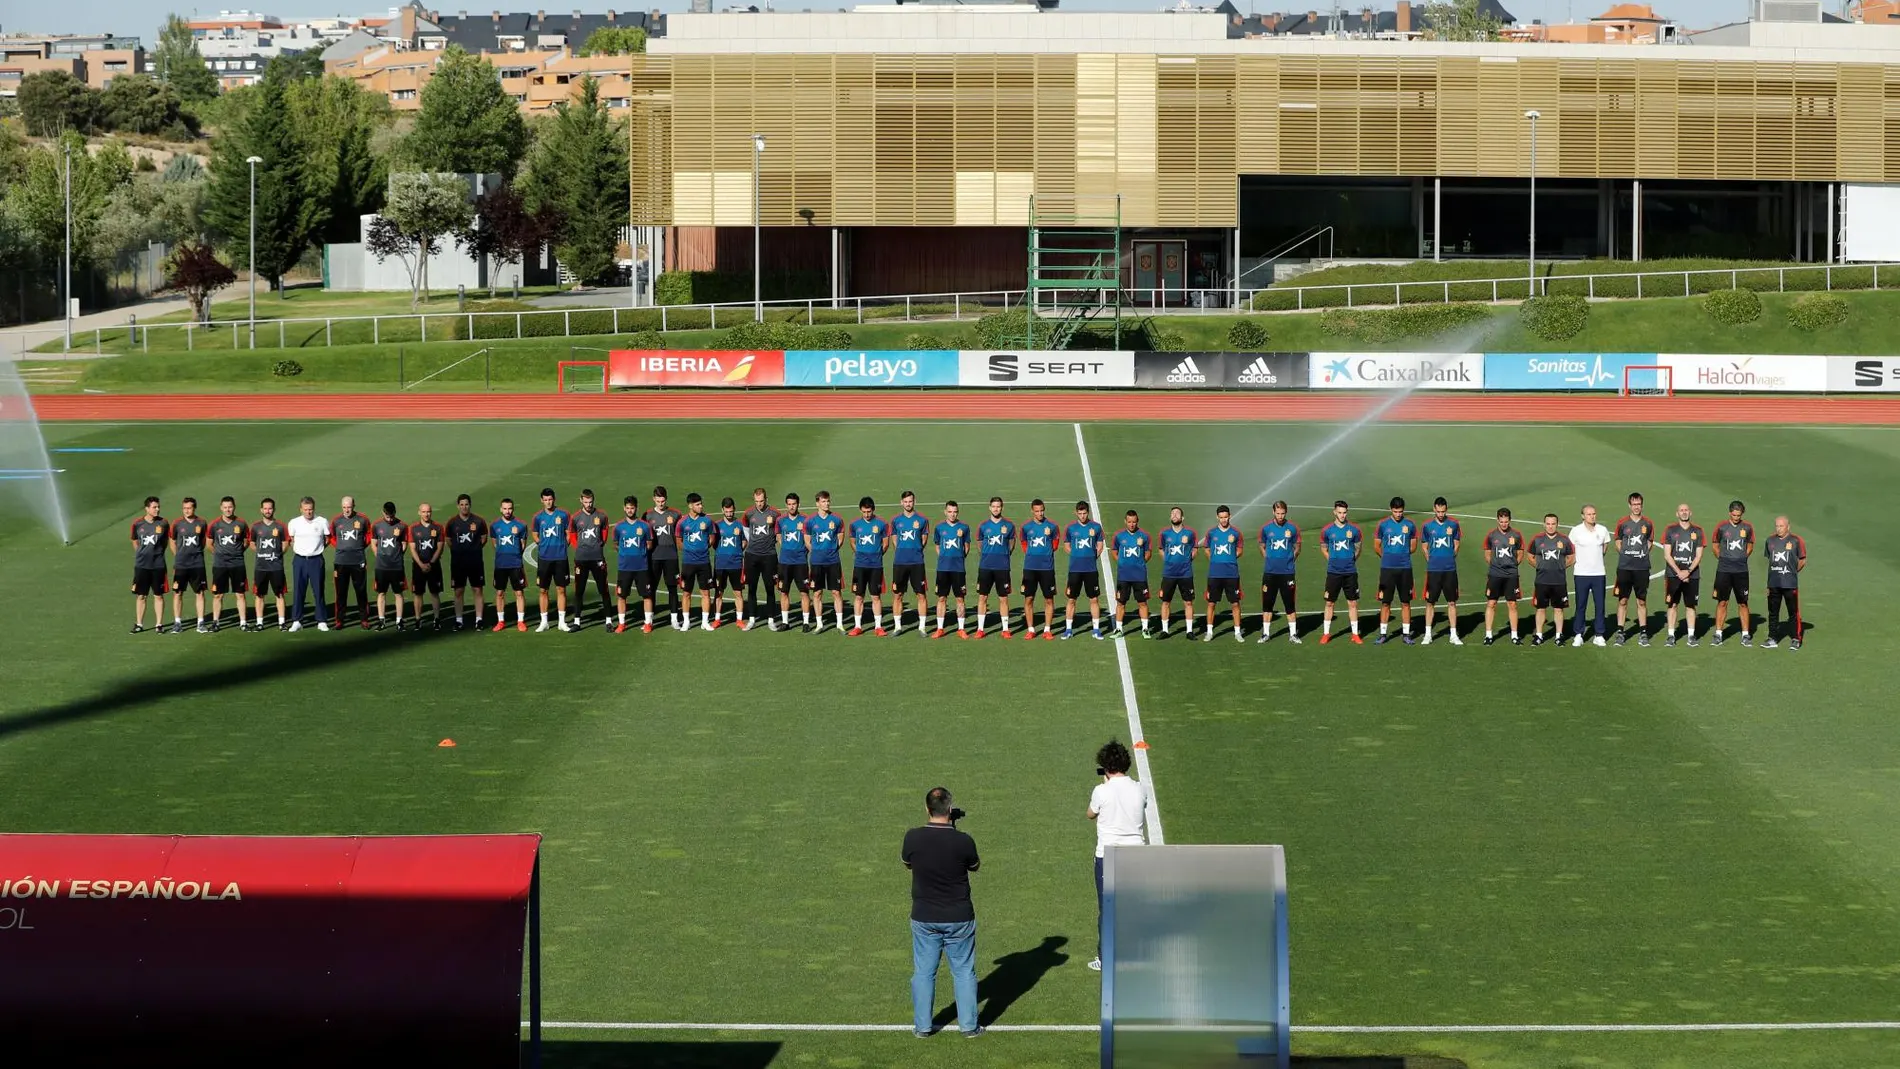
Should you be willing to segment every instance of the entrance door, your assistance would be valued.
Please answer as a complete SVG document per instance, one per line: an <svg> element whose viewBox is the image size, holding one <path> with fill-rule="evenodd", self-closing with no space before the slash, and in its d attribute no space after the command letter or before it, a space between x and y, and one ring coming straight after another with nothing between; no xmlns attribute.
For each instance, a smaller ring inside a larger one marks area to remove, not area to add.
<svg viewBox="0 0 1900 1069"><path fill-rule="evenodd" d="M1134 276L1133 298L1136 302L1159 306L1183 301L1186 282L1186 242L1174 240L1160 241L1141 240L1133 242Z"/></svg>

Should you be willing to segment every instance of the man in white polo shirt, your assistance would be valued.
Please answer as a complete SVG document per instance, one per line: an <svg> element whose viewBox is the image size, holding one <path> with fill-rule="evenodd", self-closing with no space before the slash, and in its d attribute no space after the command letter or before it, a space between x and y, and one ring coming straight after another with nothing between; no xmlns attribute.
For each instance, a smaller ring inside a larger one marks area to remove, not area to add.
<svg viewBox="0 0 1900 1069"><path fill-rule="evenodd" d="M1093 789L1086 816L1096 824L1097 838L1094 860L1094 872L1098 909L1098 955L1088 964L1091 969L1101 971L1100 932L1105 847L1112 845L1145 845L1145 821L1150 801L1145 785L1127 776L1133 760L1129 748L1112 739L1097 752L1098 770L1104 781Z"/></svg>
<svg viewBox="0 0 1900 1069"><path fill-rule="evenodd" d="M327 519L316 514L314 498L305 495L300 504L301 514L289 521L288 530L292 551L293 613L289 631L301 631L306 587L314 597L318 630L328 632L328 609L325 597L324 551L331 533L331 527Z"/></svg>
<svg viewBox="0 0 1900 1069"><path fill-rule="evenodd" d="M1577 648L1583 645L1588 617L1585 612L1594 598L1594 646L1606 646L1606 623L1605 612L1606 578L1605 549L1614 539L1609 527L1597 523L1597 508L1587 503L1582 509L1582 522L1568 532L1575 554L1574 577L1577 604L1574 612L1575 630L1572 645Z"/></svg>

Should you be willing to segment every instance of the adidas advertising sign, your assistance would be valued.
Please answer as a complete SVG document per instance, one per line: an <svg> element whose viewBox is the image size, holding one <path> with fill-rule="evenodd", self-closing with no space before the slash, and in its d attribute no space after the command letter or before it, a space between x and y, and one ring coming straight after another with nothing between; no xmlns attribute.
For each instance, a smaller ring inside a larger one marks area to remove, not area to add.
<svg viewBox="0 0 1900 1069"><path fill-rule="evenodd" d="M1135 384L1138 388L1205 390L1235 389L1254 390L1305 389L1307 384L1306 353L1197 352L1139 352L1135 354Z"/></svg>

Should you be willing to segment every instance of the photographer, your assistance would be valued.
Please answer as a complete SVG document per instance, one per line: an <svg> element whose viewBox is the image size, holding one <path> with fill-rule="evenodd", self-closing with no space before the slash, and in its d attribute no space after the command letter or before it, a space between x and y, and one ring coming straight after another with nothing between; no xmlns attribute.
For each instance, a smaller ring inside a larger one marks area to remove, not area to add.
<svg viewBox="0 0 1900 1069"><path fill-rule="evenodd" d="M974 840L954 826L964 813L955 807L949 790L936 786L926 793L927 824L907 831L902 845L902 861L912 874L912 923L914 970L911 985L915 1034L922 1039L932 1034L934 997L940 955L949 959L960 1031L967 1039L981 1035L977 1003L977 979L974 967L976 923L968 876L979 869L980 861Z"/></svg>
<svg viewBox="0 0 1900 1069"><path fill-rule="evenodd" d="M1145 845L1145 820L1150 799L1145 785L1127 776L1133 760L1130 750L1113 738L1097 752L1097 774L1103 777L1103 782L1093 788L1086 816L1096 824L1096 845L1094 859L1094 874L1098 911L1098 953L1088 967L1101 972L1100 945L1100 929L1102 916L1103 862L1106 847L1110 845Z"/></svg>

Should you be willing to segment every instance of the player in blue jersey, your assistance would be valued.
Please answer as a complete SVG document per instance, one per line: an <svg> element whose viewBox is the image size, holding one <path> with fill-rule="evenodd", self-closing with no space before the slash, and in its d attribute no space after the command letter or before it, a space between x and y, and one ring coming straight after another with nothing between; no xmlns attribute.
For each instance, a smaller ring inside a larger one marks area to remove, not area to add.
<svg viewBox="0 0 1900 1069"><path fill-rule="evenodd" d="M1104 637L1100 607L1100 558L1106 546L1105 532L1101 524L1093 521L1089 501L1077 501L1075 508L1076 521L1067 527L1062 540L1069 552L1069 563L1064 640L1073 636L1076 600L1084 595L1089 599L1092 635L1099 640Z"/></svg>
<svg viewBox="0 0 1900 1069"><path fill-rule="evenodd" d="M1272 504L1273 520L1261 528L1260 540L1263 563L1260 644L1270 639L1272 614L1276 601L1281 605L1286 618L1288 639L1295 644L1302 643L1298 633L1295 601L1296 585L1296 562L1302 548L1301 531L1288 521L1289 506L1283 499Z"/></svg>
<svg viewBox="0 0 1900 1069"><path fill-rule="evenodd" d="M1381 520L1375 531L1379 548L1381 569L1379 586L1380 614L1379 634L1375 644L1383 644L1389 639L1388 628L1392 605L1395 600L1402 604L1402 636L1405 644L1412 644L1411 621L1414 586L1413 557L1418 547L1418 531L1416 523L1405 515L1405 504L1402 498L1394 496L1390 502L1391 515Z"/></svg>
<svg viewBox="0 0 1900 1069"><path fill-rule="evenodd" d="M716 536L713 519L706 515L702 496L697 493L688 493L688 513L675 523L675 539L680 555L681 624L690 631L692 598L697 592L701 614L701 629L707 631L713 630L717 595L714 586L712 570L712 551Z"/></svg>
<svg viewBox="0 0 1900 1069"><path fill-rule="evenodd" d="M555 588L559 630L565 632L571 630L566 618L571 523L569 513L557 507L555 491L545 487L541 494L543 509L534 516L532 535L534 542L540 601L541 620L536 632L545 632L548 628L549 588Z"/></svg>
<svg viewBox="0 0 1900 1069"><path fill-rule="evenodd" d="M1224 597L1231 607L1234 639L1244 642L1240 586L1239 562L1244 550L1244 535L1231 524L1231 509L1223 504L1216 509L1216 524L1202 537L1201 546L1208 559L1206 590L1207 612L1205 641L1211 641L1214 636L1219 601Z"/></svg>
<svg viewBox="0 0 1900 1069"><path fill-rule="evenodd" d="M779 584L780 620L771 624L772 631L790 628L789 599L791 592L796 591L799 599L803 630L810 632L812 628L812 610L809 577L809 564L811 549L806 518L799 513L800 497L795 493L788 493L785 498L785 508L773 523L776 534Z"/></svg>
<svg viewBox="0 0 1900 1069"><path fill-rule="evenodd" d="M653 628L654 594L655 587L651 556L655 543L654 527L639 514L639 503L636 497L628 496L623 500L624 519L615 524L611 532L616 553L618 622L611 633L624 633L626 629L627 602L630 594L638 591L643 614L642 633L651 633Z"/></svg>
<svg viewBox="0 0 1900 1069"><path fill-rule="evenodd" d="M1334 521L1322 529L1321 537L1327 564L1325 587L1325 603L1320 644L1330 643L1330 627L1336 600L1343 593L1349 603L1351 641L1355 644L1363 644L1359 631L1359 582L1356 562L1362 549L1363 537L1359 528L1348 520L1349 505L1345 500L1336 500L1333 507Z"/></svg>
<svg viewBox="0 0 1900 1069"><path fill-rule="evenodd" d="M1194 579L1194 561L1199 545L1199 533L1184 525L1184 511L1179 506L1170 509L1168 525L1161 530L1158 539L1163 565L1160 601L1161 619L1159 637L1165 639L1170 635L1170 605L1177 593L1183 601L1185 634L1192 639L1196 621Z"/></svg>
<svg viewBox="0 0 1900 1069"><path fill-rule="evenodd" d="M952 499L945 504L945 519L933 528L932 541L936 551L936 628L931 634L932 639L945 636L945 603L947 597L955 596L957 611L957 636L967 638L965 619L967 587L967 557L971 543L971 531L968 525L960 521L960 506Z"/></svg>
<svg viewBox="0 0 1900 1069"><path fill-rule="evenodd" d="M849 525L849 534L853 552L852 586L854 614L850 637L860 636L863 632L863 605L868 595L872 605L874 634L882 638L887 634L882 621L882 595L884 587L884 556L891 544L889 523L876 515L874 499L866 495L860 499L860 516Z"/></svg>
<svg viewBox="0 0 1900 1069"><path fill-rule="evenodd" d="M1011 638L1009 599L1011 592L1011 568L1017 533L1016 524L1003 515L1004 501L999 497L992 497L988 504L989 516L978 526L976 534L979 543L977 624L974 639L984 639L989 595L993 590L997 596L1003 638Z"/></svg>
<svg viewBox="0 0 1900 1069"><path fill-rule="evenodd" d="M505 606L507 593L512 589L515 597L516 626L519 631L527 631L524 589L526 585L524 566L522 555L530 537L530 527L516 516L512 498L502 498L499 504L499 518L490 525L489 534L495 548L494 574L495 578L496 615L492 631L499 632L506 628Z"/></svg>
<svg viewBox="0 0 1900 1069"><path fill-rule="evenodd" d="M1031 502L1031 518L1020 526L1020 535L1024 551L1022 589L1025 637L1034 638L1034 602L1039 590L1044 600L1045 608L1043 635L1045 640L1054 640L1053 625L1056 607L1055 556L1061 542L1061 531L1046 515L1046 507L1043 499L1037 498Z"/></svg>
<svg viewBox="0 0 1900 1069"><path fill-rule="evenodd" d="M916 618L919 635L927 637L929 632L924 550L931 537L931 522L916 511L916 494L906 488L900 498L901 511L890 522L893 551L892 580L893 634L901 632L906 593L916 595Z"/></svg>
<svg viewBox="0 0 1900 1069"><path fill-rule="evenodd" d="M816 632L824 631L823 593L829 590L834 610L833 622L841 633L845 630L842 608L842 573L841 546L846 535L844 519L832 511L830 491L821 489L816 498L816 511L807 521L808 542L810 547L809 582Z"/></svg>
<svg viewBox="0 0 1900 1069"><path fill-rule="evenodd" d="M1125 634L1125 607L1130 600L1137 602L1142 634L1145 639L1152 636L1149 629L1149 606L1148 563L1152 554L1152 542L1150 536L1140 529L1138 511L1130 509L1125 513L1125 529L1116 533L1111 542L1111 547L1116 563L1116 587L1115 636L1120 637Z"/></svg>
<svg viewBox="0 0 1900 1069"><path fill-rule="evenodd" d="M723 594L730 590L735 610L735 621L743 625L745 618L744 573L747 527L736 511L736 501L727 495L721 500L722 514L715 522L715 545L713 581L714 610L712 628L719 628L723 617Z"/></svg>
<svg viewBox="0 0 1900 1069"><path fill-rule="evenodd" d="M1433 517L1420 527L1420 539L1426 554L1426 599L1423 644L1430 644L1433 637L1435 611L1441 598L1448 601L1448 640L1453 645L1463 645L1458 630L1458 601L1460 596L1457 555L1462 541L1462 531L1459 522L1449 516L1447 500L1441 496L1433 500Z"/></svg>

